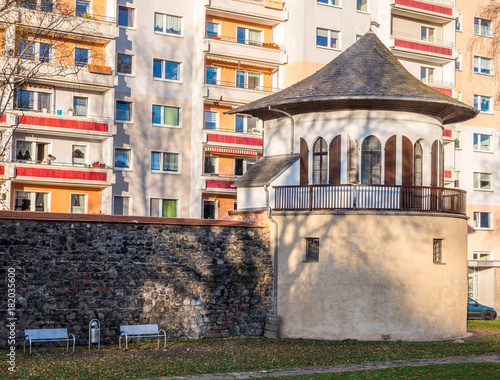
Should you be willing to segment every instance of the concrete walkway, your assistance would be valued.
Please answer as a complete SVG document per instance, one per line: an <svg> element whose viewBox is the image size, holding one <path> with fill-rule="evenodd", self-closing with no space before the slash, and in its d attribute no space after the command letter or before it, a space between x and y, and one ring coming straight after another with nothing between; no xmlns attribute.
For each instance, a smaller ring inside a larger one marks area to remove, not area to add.
<svg viewBox="0 0 500 380"><path fill-rule="evenodd" d="M470 356L457 357L437 358L407 360L399 360L388 362L380 362L346 365L340 365L320 367L315 367L288 369L282 369L266 370L253 372L231 373L193 376L187 377L162 377L151 379L141 379L144 380L221 380L246 379L268 377L274 377L317 374L324 373L329 373L346 372L400 367L421 366L440 364L467 363L500 363L500 354L496 355Z"/></svg>

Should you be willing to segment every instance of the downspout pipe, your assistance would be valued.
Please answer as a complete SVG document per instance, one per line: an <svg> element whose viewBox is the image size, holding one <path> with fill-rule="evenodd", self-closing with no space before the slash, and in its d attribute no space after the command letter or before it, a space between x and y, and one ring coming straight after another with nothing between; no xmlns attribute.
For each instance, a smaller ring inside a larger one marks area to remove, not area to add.
<svg viewBox="0 0 500 380"><path fill-rule="evenodd" d="M264 185L264 189L266 193L266 205L268 212L268 217L270 221L274 224L274 234L275 236L273 262L274 267L273 286L273 314L276 315L278 314L277 306L278 286L278 225L277 221L272 218L272 211L269 200L270 198L268 187L268 184Z"/></svg>
<svg viewBox="0 0 500 380"><path fill-rule="evenodd" d="M276 112L283 114L290 119L291 123L291 130L290 149L290 155L293 155L294 153L294 131L295 125L293 117L290 113L280 110L281 109L272 108L272 106L268 106L268 110Z"/></svg>

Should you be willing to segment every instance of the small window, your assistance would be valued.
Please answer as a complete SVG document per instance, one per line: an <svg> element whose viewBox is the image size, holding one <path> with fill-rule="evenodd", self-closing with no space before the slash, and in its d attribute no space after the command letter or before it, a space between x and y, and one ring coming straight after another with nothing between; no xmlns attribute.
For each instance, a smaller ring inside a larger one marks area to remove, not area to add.
<svg viewBox="0 0 500 380"><path fill-rule="evenodd" d="M241 88L256 90L263 90L263 77L262 73L250 72L238 70L236 72L236 87Z"/></svg>
<svg viewBox="0 0 500 380"><path fill-rule="evenodd" d="M39 60L40 62L49 63L51 60L51 45L47 43L39 43L38 48L39 46Z"/></svg>
<svg viewBox="0 0 500 380"><path fill-rule="evenodd" d="M87 67L89 63L89 49L75 48L74 57L74 63L76 66Z"/></svg>
<svg viewBox="0 0 500 380"><path fill-rule="evenodd" d="M455 59L455 70L460 71L462 70L462 53L458 53L458 57L456 58Z"/></svg>
<svg viewBox="0 0 500 380"><path fill-rule="evenodd" d="M130 102L120 101L116 101L116 110L115 117L116 121L131 121L131 117L132 115L131 108L132 104Z"/></svg>
<svg viewBox="0 0 500 380"><path fill-rule="evenodd" d="M491 37L493 33L492 32L492 22L491 20L487 20L475 17L474 20L474 33L477 35Z"/></svg>
<svg viewBox="0 0 500 380"><path fill-rule="evenodd" d="M492 113L493 107L492 105L493 101L492 97L479 95L474 95L474 107L478 109L480 112L485 113Z"/></svg>
<svg viewBox="0 0 500 380"><path fill-rule="evenodd" d="M182 22L182 18L177 16L168 15L159 13L155 13L155 22L154 29L155 33L162 33L174 35L181 35Z"/></svg>
<svg viewBox="0 0 500 380"><path fill-rule="evenodd" d="M113 214L116 215L130 215L130 197L118 196L114 196L113 205Z"/></svg>
<svg viewBox="0 0 500 380"><path fill-rule="evenodd" d="M18 0L19 6L29 9L36 10L37 2L37 0Z"/></svg>
<svg viewBox="0 0 500 380"><path fill-rule="evenodd" d="M14 209L20 211L32 211L49 212L49 193L35 192L16 191L14 198Z"/></svg>
<svg viewBox="0 0 500 380"><path fill-rule="evenodd" d="M82 166L87 163L87 147L83 145L73 145L72 148L72 163L73 165Z"/></svg>
<svg viewBox="0 0 500 380"><path fill-rule="evenodd" d="M130 149L126 149L116 148L115 150L114 165L116 169L130 169L131 167L131 151Z"/></svg>
<svg viewBox="0 0 500 380"><path fill-rule="evenodd" d="M242 44L246 44L258 46L261 46L262 42L262 34L263 34L261 30L249 29L247 28L237 27L237 42Z"/></svg>
<svg viewBox="0 0 500 380"><path fill-rule="evenodd" d="M233 202L233 210L237 210L237 202Z"/></svg>
<svg viewBox="0 0 500 380"><path fill-rule="evenodd" d="M477 56L474 56L474 73L476 73L488 75L493 75L493 60L490 58L481 57Z"/></svg>
<svg viewBox="0 0 500 380"><path fill-rule="evenodd" d="M87 116L87 103L88 99L83 97L74 97L73 100L73 105L74 111L76 116Z"/></svg>
<svg viewBox="0 0 500 380"><path fill-rule="evenodd" d="M308 262L318 262L319 260L319 238L306 238L306 254L305 261Z"/></svg>
<svg viewBox="0 0 500 380"><path fill-rule="evenodd" d="M492 215L494 215L490 212L474 212L473 215L473 228L476 229L484 229L491 230L492 228Z"/></svg>
<svg viewBox="0 0 500 380"><path fill-rule="evenodd" d="M177 211L178 205L178 201L173 199L167 199L151 198L150 211L150 216L171 217L177 217L178 212Z"/></svg>
<svg viewBox="0 0 500 380"><path fill-rule="evenodd" d="M76 0L75 9L75 15L78 16L88 17L90 13L90 3L89 1L81 0Z"/></svg>
<svg viewBox="0 0 500 380"><path fill-rule="evenodd" d="M243 175L243 164L244 160L240 158L235 158L234 161L234 174L235 176L239 176Z"/></svg>
<svg viewBox="0 0 500 380"><path fill-rule="evenodd" d="M379 141L376 137L372 136L368 136L363 142L361 146L361 184L381 184L381 145Z"/></svg>
<svg viewBox="0 0 500 380"><path fill-rule="evenodd" d="M217 130L218 128L218 112L205 110L205 118L204 129L211 130Z"/></svg>
<svg viewBox="0 0 500 380"><path fill-rule="evenodd" d="M206 175L210 175L217 174L218 172L218 157L214 156L205 156L204 165L204 174Z"/></svg>
<svg viewBox="0 0 500 380"><path fill-rule="evenodd" d="M218 23L211 22L207 22L207 37L210 38L219 37L220 35L220 24Z"/></svg>
<svg viewBox="0 0 500 380"><path fill-rule="evenodd" d="M153 105L152 110L152 123L155 125L171 127L179 127L180 119L180 108L176 107L165 106Z"/></svg>
<svg viewBox="0 0 500 380"><path fill-rule="evenodd" d="M216 201L212 200L204 200L203 203L203 219L216 219L217 209L216 205Z"/></svg>
<svg viewBox="0 0 500 380"><path fill-rule="evenodd" d="M32 91L20 90L17 93L17 109L24 110L34 110L35 104L34 97L35 99L35 92Z"/></svg>
<svg viewBox="0 0 500 380"><path fill-rule="evenodd" d="M19 41L19 45L18 54L20 56L24 59L27 59L31 60L35 58L35 49L36 45L34 41L30 40L22 39L24 40Z"/></svg>
<svg viewBox="0 0 500 380"><path fill-rule="evenodd" d="M436 263L442 263L442 251L443 239L433 239L433 262Z"/></svg>
<svg viewBox="0 0 500 380"><path fill-rule="evenodd" d="M422 26L421 29L421 40L429 42L434 42L435 40L435 28L426 27Z"/></svg>
<svg viewBox="0 0 500 380"><path fill-rule="evenodd" d="M70 213L85 213L86 211L86 199L87 195L85 194L71 194L70 199Z"/></svg>
<svg viewBox="0 0 500 380"><path fill-rule="evenodd" d="M206 67L205 82L207 84L212 84L214 85L219 84L219 71L220 73L219 67L208 66Z"/></svg>
<svg viewBox="0 0 500 380"><path fill-rule="evenodd" d="M130 55L122 53L118 53L117 56L117 73L123 74L132 75L132 55Z"/></svg>
<svg viewBox="0 0 500 380"><path fill-rule="evenodd" d="M476 251L474 252L473 253L473 260L488 261L492 260L492 252L490 251Z"/></svg>
<svg viewBox="0 0 500 380"><path fill-rule="evenodd" d="M328 180L327 176L328 174L328 150L326 141L322 138L320 138L313 144L313 184L327 184Z"/></svg>
<svg viewBox="0 0 500 380"><path fill-rule="evenodd" d="M422 82L427 83L433 83L434 81L434 70L433 68L425 67L421 67L421 73L420 78Z"/></svg>
<svg viewBox="0 0 500 380"><path fill-rule="evenodd" d="M473 186L475 190L492 190L492 174L490 173L484 173L474 172L473 175Z"/></svg>
<svg viewBox="0 0 500 380"><path fill-rule="evenodd" d="M324 4L336 6L340 6L340 0L317 0L317 3L322 4Z"/></svg>
<svg viewBox="0 0 500 380"><path fill-rule="evenodd" d="M118 15L118 25L121 27L132 28L134 27L133 22L134 24L134 9L121 6L119 6Z"/></svg>
<svg viewBox="0 0 500 380"><path fill-rule="evenodd" d="M357 11L367 12L368 10L368 3L367 5L368 0L356 0L356 7Z"/></svg>
<svg viewBox="0 0 500 380"><path fill-rule="evenodd" d="M489 152L491 152L491 137L490 135L478 134L474 134L473 139L473 147L474 151Z"/></svg>
<svg viewBox="0 0 500 380"><path fill-rule="evenodd" d="M173 81L180 81L180 63L171 61L164 60L154 59L153 66L153 77L157 79L163 79Z"/></svg>
<svg viewBox="0 0 500 380"><path fill-rule="evenodd" d="M175 153L161 152L151 152L151 171L155 172L159 172L178 173L179 171L179 154Z"/></svg>
<svg viewBox="0 0 500 380"><path fill-rule="evenodd" d="M321 47L325 47L335 49L340 49L339 36L340 32L332 30L317 28L316 41L316 46Z"/></svg>

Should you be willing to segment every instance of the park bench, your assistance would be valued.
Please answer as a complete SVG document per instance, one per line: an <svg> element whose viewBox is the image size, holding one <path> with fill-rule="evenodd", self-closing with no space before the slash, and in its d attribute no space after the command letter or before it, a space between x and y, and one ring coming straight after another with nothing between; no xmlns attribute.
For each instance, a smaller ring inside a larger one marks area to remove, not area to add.
<svg viewBox="0 0 500 380"><path fill-rule="evenodd" d="M69 351L69 342L72 341L73 343L73 353L75 349L75 336L72 334L68 334L67 329L65 328L58 328L56 329L29 329L25 330L25 334L23 348L24 346L23 352L25 352L25 347L27 340L29 343L29 351L31 355L32 343L47 342L60 342L67 341L67 351Z"/></svg>
<svg viewBox="0 0 500 380"><path fill-rule="evenodd" d="M121 348L121 343L122 337L125 337L126 349L128 349L128 338L158 338L158 349L160 342L160 338L164 336L164 348L166 348L166 332L163 330L159 330L157 324L148 324L146 325L128 325L120 326L119 348Z"/></svg>

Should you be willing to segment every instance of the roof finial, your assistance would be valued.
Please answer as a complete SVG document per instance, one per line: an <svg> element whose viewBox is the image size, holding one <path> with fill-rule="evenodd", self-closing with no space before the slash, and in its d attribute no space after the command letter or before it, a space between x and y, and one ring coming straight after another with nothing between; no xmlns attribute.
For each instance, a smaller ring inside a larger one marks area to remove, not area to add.
<svg viewBox="0 0 500 380"><path fill-rule="evenodd" d="M371 21L370 24L370 28L369 31L372 31L372 28L371 27L374 26L378 28L381 26L380 23L379 23L375 21Z"/></svg>

